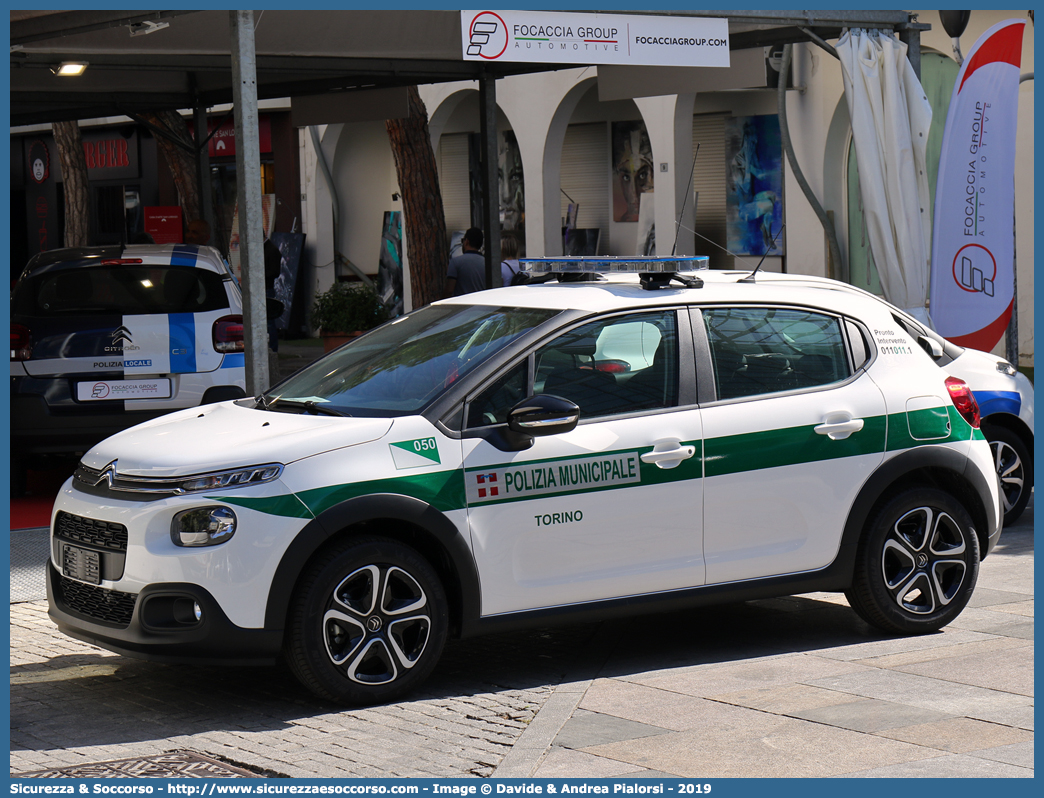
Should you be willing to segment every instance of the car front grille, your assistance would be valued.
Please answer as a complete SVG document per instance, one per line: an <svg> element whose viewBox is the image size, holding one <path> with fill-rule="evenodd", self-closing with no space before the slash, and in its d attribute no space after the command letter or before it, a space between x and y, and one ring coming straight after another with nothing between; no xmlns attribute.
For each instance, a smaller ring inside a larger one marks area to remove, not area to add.
<svg viewBox="0 0 1044 798"><path fill-rule="evenodd" d="M64 603L70 610L101 622L126 628L131 622L137 598L136 594L125 593L81 583L61 576L59 585Z"/></svg>
<svg viewBox="0 0 1044 798"><path fill-rule="evenodd" d="M86 518L59 510L55 520L54 533L56 537L68 541L111 551L126 552L128 541L127 527L121 524Z"/></svg>

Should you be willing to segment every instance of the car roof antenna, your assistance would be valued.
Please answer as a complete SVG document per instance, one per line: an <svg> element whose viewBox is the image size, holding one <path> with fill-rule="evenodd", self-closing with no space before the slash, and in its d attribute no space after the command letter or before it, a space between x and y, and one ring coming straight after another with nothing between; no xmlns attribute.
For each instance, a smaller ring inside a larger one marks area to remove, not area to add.
<svg viewBox="0 0 1044 798"><path fill-rule="evenodd" d="M697 142L689 178L683 198L682 206L676 224L676 232L673 246L672 247L671 256L676 255L677 246L681 228L681 223L687 202L688 194L690 193L689 188L692 185L696 161L697 160L701 142Z"/></svg>
<svg viewBox="0 0 1044 798"><path fill-rule="evenodd" d="M737 282L748 282L752 283L756 282L755 277L769 253L774 247L775 242L785 227L785 223L781 223L781 227L773 238L770 245L753 271L748 275Z"/></svg>

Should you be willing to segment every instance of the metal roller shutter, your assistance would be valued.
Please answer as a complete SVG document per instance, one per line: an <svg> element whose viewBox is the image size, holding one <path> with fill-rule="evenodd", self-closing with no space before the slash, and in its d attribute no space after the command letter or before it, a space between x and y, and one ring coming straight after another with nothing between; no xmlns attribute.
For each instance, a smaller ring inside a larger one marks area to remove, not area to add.
<svg viewBox="0 0 1044 798"><path fill-rule="evenodd" d="M444 135L440 137L438 150L437 165L443 202L447 233L451 236L453 231L467 230L471 225L469 173L468 133Z"/></svg>
<svg viewBox="0 0 1044 798"><path fill-rule="evenodd" d="M698 254L709 256L711 268L731 268L733 258L722 249L727 246L726 215L725 113L693 116L693 153L700 144L698 157L695 164L693 183L698 196L695 224L696 237L695 250Z"/></svg>
<svg viewBox="0 0 1044 798"><path fill-rule="evenodd" d="M561 189L579 205L578 228L600 228L599 255L609 252L611 190L608 176L609 160L609 129L606 123L597 123L570 125L567 129L562 149L560 184ZM560 194L561 219L565 218L569 201L564 194Z"/></svg>

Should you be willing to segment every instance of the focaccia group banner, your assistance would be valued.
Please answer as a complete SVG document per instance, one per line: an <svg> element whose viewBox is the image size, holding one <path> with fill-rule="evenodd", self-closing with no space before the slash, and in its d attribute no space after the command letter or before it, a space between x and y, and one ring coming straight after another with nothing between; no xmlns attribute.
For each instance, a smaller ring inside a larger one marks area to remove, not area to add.
<svg viewBox="0 0 1044 798"><path fill-rule="evenodd" d="M463 60L475 60L550 63L651 65L726 67L730 65L728 18L700 18L542 11L465 10L461 12Z"/></svg>
<svg viewBox="0 0 1044 798"><path fill-rule="evenodd" d="M1008 20L991 27L973 46L958 74L945 125L936 190L931 271L930 314L937 331L953 343L985 351L991 350L1002 336L1011 317L1014 298L1014 181L1018 96L1024 20Z"/></svg>

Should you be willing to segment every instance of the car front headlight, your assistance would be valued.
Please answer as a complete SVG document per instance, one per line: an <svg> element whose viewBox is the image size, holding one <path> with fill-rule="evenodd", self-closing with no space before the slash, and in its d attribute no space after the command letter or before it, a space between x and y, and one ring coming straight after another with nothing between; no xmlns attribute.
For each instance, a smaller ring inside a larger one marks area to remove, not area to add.
<svg viewBox="0 0 1044 798"><path fill-rule="evenodd" d="M1013 377L1017 375L1017 369L1010 363L1006 361L997 361L997 371L1008 376Z"/></svg>
<svg viewBox="0 0 1044 798"><path fill-rule="evenodd" d="M259 484L271 481L279 477L282 471L282 466L277 464L271 464L234 470L188 477L181 479L179 486L182 492L196 492Z"/></svg>
<svg viewBox="0 0 1044 798"><path fill-rule="evenodd" d="M173 517L171 525L171 539L177 547L201 547L218 545L228 541L234 535L237 524L236 515L229 507L213 506L189 509L179 512Z"/></svg>

